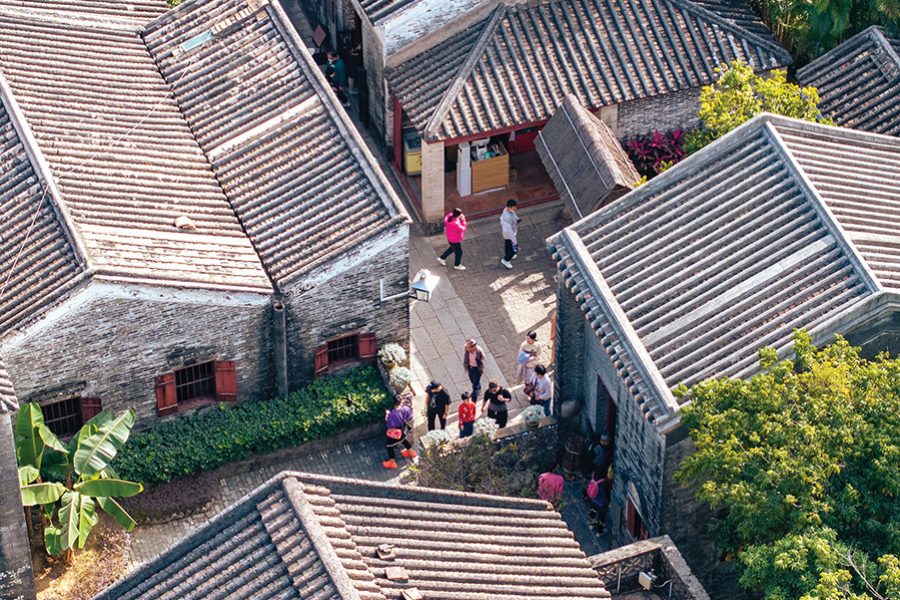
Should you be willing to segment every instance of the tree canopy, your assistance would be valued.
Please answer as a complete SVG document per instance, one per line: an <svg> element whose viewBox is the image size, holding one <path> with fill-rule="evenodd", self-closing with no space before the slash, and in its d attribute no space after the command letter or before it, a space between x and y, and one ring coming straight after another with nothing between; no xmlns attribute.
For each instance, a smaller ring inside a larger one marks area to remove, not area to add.
<svg viewBox="0 0 900 600"><path fill-rule="evenodd" d="M716 82L702 88L700 96L700 108L698 112L701 127L687 134L686 148L689 153L696 151L734 129L762 112L766 112L811 121L826 122L818 108L819 98L816 88L809 86L803 87L787 82L785 70L773 70L770 77L764 77L754 72L752 67L740 61L733 61L717 68L718 78Z"/></svg>
<svg viewBox="0 0 900 600"><path fill-rule="evenodd" d="M900 379L900 359L883 355L869 362L842 338L822 349L815 348L806 332L795 332L794 358L780 361L772 348L759 351L761 372L748 380L732 379L711 380L675 391L680 395L690 393L691 401L681 416L696 446L696 452L684 460L677 475L680 481L696 486L698 498L725 515L713 522L711 530L722 551L739 559L742 586L762 592L767 599L844 600L900 598Z"/></svg>

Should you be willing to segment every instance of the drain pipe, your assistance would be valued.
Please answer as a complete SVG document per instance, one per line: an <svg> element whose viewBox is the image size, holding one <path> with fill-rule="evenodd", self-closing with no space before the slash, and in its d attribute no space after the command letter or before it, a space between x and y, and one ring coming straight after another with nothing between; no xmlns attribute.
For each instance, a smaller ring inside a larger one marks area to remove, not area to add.
<svg viewBox="0 0 900 600"><path fill-rule="evenodd" d="M275 373L275 377L278 397L286 397L288 393L288 364L286 330L286 321L285 306L280 296L273 296L272 301Z"/></svg>

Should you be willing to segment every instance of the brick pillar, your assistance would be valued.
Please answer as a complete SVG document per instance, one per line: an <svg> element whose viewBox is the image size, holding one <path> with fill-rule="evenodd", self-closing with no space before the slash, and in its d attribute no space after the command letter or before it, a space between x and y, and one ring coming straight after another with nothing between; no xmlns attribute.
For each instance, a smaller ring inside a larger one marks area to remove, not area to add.
<svg viewBox="0 0 900 600"><path fill-rule="evenodd" d="M36 594L32 570L31 556L19 485L11 415L0 408L0 598L7 600L35 600Z"/></svg>
<svg viewBox="0 0 900 600"><path fill-rule="evenodd" d="M445 160L443 142L427 143L423 141L422 148L422 217L425 223L432 224L440 223L444 215L445 177L444 170Z"/></svg>

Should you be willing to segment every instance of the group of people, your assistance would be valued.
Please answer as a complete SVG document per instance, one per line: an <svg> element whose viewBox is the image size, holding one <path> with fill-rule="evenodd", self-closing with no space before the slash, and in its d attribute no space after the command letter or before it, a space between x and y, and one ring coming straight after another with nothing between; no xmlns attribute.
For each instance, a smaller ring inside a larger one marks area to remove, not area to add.
<svg viewBox="0 0 900 600"><path fill-rule="evenodd" d="M467 339L463 351L462 365L471 385L471 390L461 393L458 414L459 437L464 438L474 434L474 423L480 414L496 422L498 428L504 428L508 424L509 404L513 398L511 391L493 380L489 381L482 397L482 382L485 366L485 353L475 339ZM523 390L530 400L530 404L543 406L544 414L550 416L553 394L553 387L542 360L543 349L536 332L531 331L520 345L517 356L517 383L525 384ZM413 415L412 407L403 405L398 399L393 409L386 414L388 460L383 462L384 468L397 469L395 452L397 447L403 446L402 457L414 458L416 454L407 438L407 434L412 428ZM437 381L432 381L425 389L425 405L428 431L447 429L447 421L453 401L443 385ZM477 404L480 397L481 401L480 411Z"/></svg>
<svg viewBox="0 0 900 600"><path fill-rule="evenodd" d="M468 225L465 216L460 208L455 208L445 216L443 220L448 247L438 258L439 264L446 265L446 260L454 254L454 270L467 270L462 263L463 251L462 245ZM504 241L504 250L500 263L507 269L513 269L512 260L516 258L518 253L518 228L521 218L517 215L518 203L516 199L509 199L500 217L501 234Z"/></svg>
<svg viewBox="0 0 900 600"><path fill-rule="evenodd" d="M327 62L324 66L324 73L335 94L344 107L348 107L350 103L347 93L348 86L347 69L344 61L337 52L329 51L327 54Z"/></svg>

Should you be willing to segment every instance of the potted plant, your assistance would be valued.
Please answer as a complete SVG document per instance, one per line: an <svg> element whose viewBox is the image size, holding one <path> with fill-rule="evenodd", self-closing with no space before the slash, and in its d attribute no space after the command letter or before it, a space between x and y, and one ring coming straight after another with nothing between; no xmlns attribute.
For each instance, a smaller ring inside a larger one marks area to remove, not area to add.
<svg viewBox="0 0 900 600"><path fill-rule="evenodd" d="M394 392L398 394L402 393L410 385L412 378L412 372L407 367L395 367L389 371L389 383Z"/></svg>
<svg viewBox="0 0 900 600"><path fill-rule="evenodd" d="M533 405L528 407L522 412L522 416L528 428L537 428L540 421L544 416L544 410L542 406L538 405Z"/></svg>
<svg viewBox="0 0 900 600"><path fill-rule="evenodd" d="M382 347L378 352L378 356L381 363L389 372L394 368L405 365L407 361L407 354L403 347L398 344L390 343Z"/></svg>

